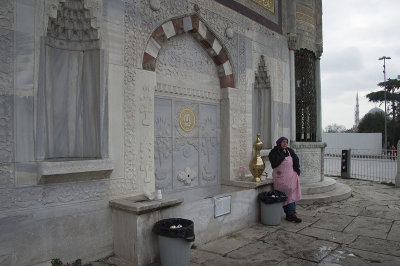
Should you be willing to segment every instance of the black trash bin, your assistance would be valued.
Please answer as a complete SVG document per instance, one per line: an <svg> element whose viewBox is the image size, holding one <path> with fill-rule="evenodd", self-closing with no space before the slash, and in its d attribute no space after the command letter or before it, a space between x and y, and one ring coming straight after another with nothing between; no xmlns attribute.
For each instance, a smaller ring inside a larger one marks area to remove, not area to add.
<svg viewBox="0 0 400 266"><path fill-rule="evenodd" d="M276 190L269 191L263 192L258 195L258 198L260 202L260 209L261 223L265 225L279 225L281 221L283 203L287 200L286 193Z"/></svg>
<svg viewBox="0 0 400 266"><path fill-rule="evenodd" d="M153 232L158 235L160 253L161 265L164 266L172 266L181 265L183 266L190 265L190 250L191 242L195 240L194 229L194 225L193 221L187 219L179 218L170 218L161 220L155 223L153 227Z"/></svg>

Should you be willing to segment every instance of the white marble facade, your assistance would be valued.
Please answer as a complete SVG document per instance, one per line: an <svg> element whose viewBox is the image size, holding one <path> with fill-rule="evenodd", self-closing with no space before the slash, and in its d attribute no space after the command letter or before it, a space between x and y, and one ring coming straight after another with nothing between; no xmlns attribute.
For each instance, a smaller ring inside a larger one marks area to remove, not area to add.
<svg viewBox="0 0 400 266"><path fill-rule="evenodd" d="M239 166L247 166L252 154L253 128L253 100L255 79L262 55L270 87L268 136L271 146L280 135L289 136L291 128L290 57L287 34L295 18L297 25L297 48L306 48L316 53L322 44L319 21L321 0L297 0L298 20L287 12L290 0L273 0L275 11L263 10L260 15L269 23L256 22L247 12L256 12L255 3L250 0L235 1L242 6L249 4L246 12L239 13L215 0L4 0L0 8L0 265L36 265L58 257L67 262L80 258L85 262L101 258L113 253L112 211L107 203L111 200L155 191L156 187L187 198L191 195L200 198L220 192L221 185L237 179ZM183 132L176 118L184 106L194 110L197 122L193 130Z"/></svg>

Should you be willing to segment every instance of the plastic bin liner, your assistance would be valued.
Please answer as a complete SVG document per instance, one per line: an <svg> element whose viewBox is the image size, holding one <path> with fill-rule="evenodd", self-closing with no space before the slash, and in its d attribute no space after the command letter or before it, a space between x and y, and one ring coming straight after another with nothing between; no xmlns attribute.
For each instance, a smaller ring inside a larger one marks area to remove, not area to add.
<svg viewBox="0 0 400 266"><path fill-rule="evenodd" d="M159 221L155 223L152 230L155 234L167 237L174 238L181 238L187 241L191 242L195 240L194 229L194 225L193 221L187 219L179 218L170 218L168 219L164 219ZM171 228L171 226L174 227L175 225L175 228Z"/></svg>
<svg viewBox="0 0 400 266"><path fill-rule="evenodd" d="M285 202L288 198L285 193L277 190L273 190L269 191L263 192L258 195L258 199L264 203L268 204L269 203Z"/></svg>

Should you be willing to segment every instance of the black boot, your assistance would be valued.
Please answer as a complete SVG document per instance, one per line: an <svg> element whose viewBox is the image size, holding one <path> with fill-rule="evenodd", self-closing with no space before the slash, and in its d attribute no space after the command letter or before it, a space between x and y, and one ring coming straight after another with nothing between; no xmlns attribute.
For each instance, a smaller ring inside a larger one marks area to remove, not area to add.
<svg viewBox="0 0 400 266"><path fill-rule="evenodd" d="M300 223L302 222L302 219L298 218L295 214L290 215L286 214L286 220L291 222Z"/></svg>

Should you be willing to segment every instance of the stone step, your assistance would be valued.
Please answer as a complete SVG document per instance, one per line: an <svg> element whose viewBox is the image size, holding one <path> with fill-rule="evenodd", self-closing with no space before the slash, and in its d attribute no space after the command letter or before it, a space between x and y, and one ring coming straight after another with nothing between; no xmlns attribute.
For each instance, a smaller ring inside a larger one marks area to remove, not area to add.
<svg viewBox="0 0 400 266"><path fill-rule="evenodd" d="M324 177L324 180L320 182L315 183L301 184L301 187L302 195L318 194L323 193L334 190L336 186L336 180L328 177Z"/></svg>
<svg viewBox="0 0 400 266"><path fill-rule="evenodd" d="M352 191L350 187L344 184L340 183L336 183L335 188L336 189L323 193L304 195L302 196L302 200L298 201L297 203L301 205L307 205L317 203L327 203L341 201L346 199L350 197Z"/></svg>

